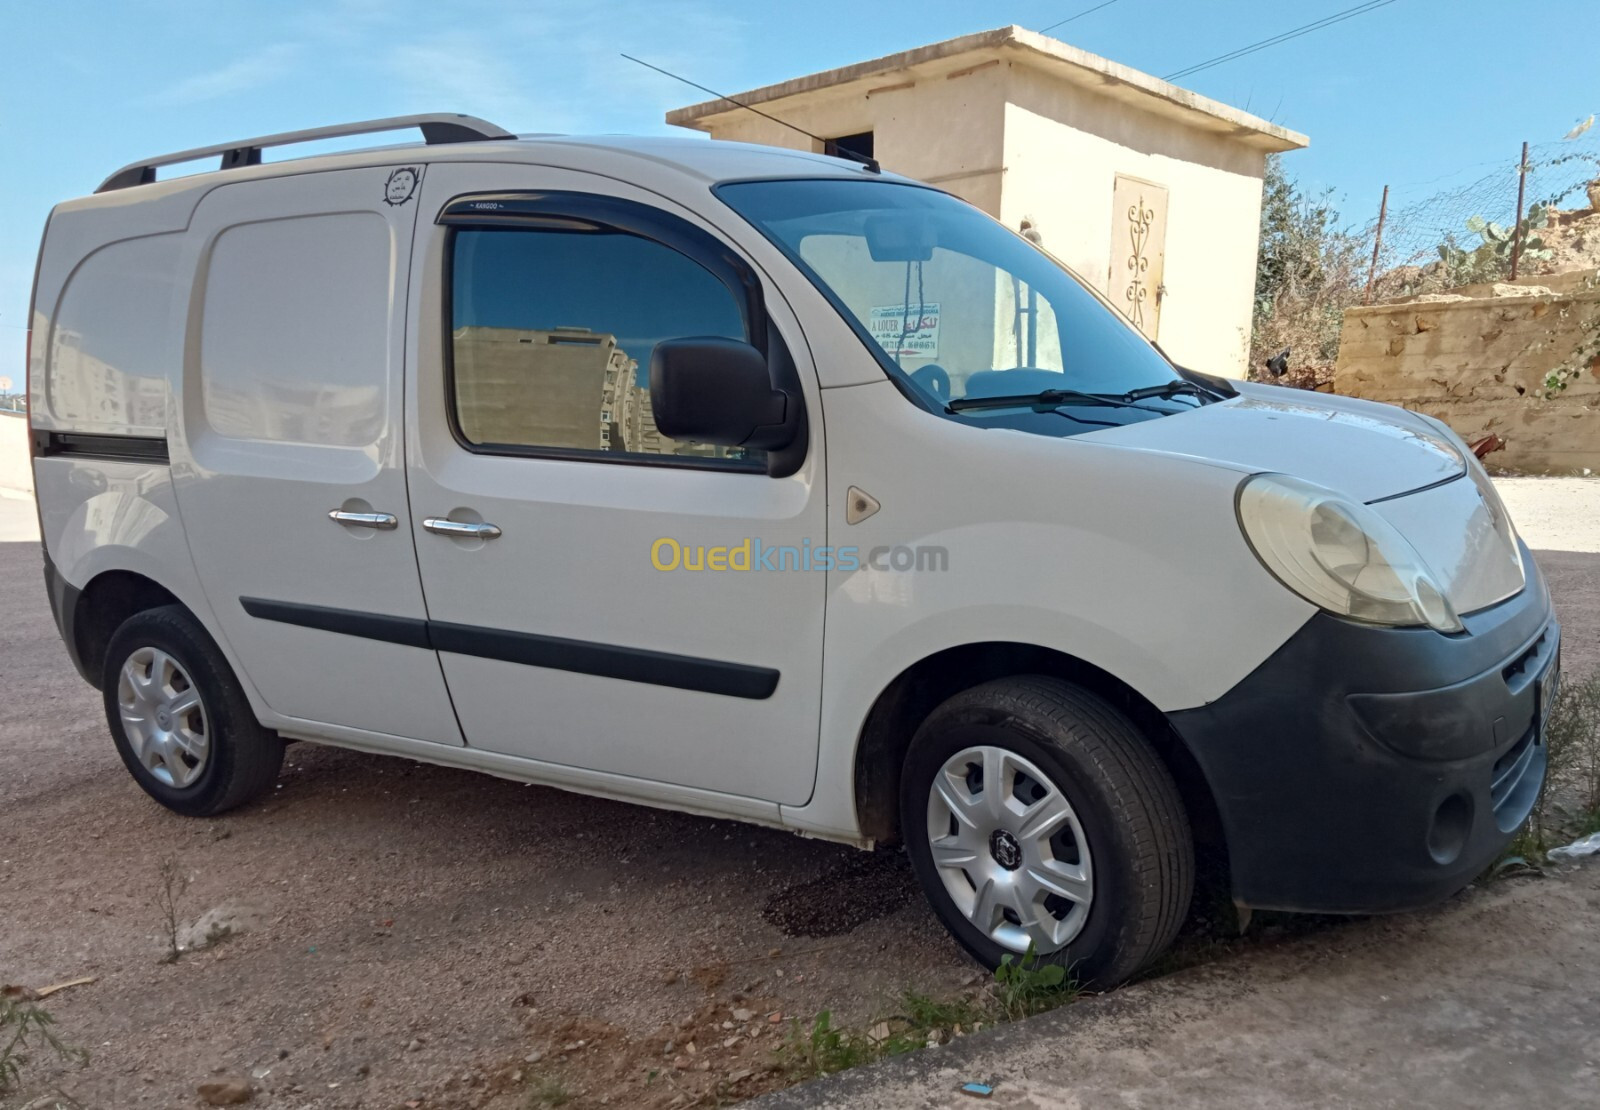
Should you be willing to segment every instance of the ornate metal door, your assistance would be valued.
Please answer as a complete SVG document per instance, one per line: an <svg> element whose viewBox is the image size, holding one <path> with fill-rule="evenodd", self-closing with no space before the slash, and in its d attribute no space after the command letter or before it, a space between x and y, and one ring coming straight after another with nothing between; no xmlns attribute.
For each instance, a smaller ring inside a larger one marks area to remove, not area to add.
<svg viewBox="0 0 1600 1110"><path fill-rule="evenodd" d="M1167 188L1132 177L1117 175L1115 179L1112 246L1108 293L1111 299L1148 338L1158 338L1160 311L1166 292L1163 282L1168 193Z"/></svg>

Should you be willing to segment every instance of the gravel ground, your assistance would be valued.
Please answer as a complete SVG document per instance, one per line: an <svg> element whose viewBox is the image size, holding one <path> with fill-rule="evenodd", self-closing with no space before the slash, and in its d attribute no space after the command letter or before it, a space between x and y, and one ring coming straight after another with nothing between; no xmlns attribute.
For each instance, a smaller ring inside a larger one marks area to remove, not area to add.
<svg viewBox="0 0 1600 1110"><path fill-rule="evenodd" d="M185 820L158 807L132 784L109 743L98 697L72 671L48 614L27 502L0 497L0 674L9 693L0 712L0 982L38 987L88 975L98 979L48 1000L64 1038L93 1052L86 1069L29 1068L34 1082L56 1081L88 1108L195 1106L200 1083L242 1078L256 1087L253 1104L272 1107L523 1107L527 1083L552 1070L621 1106L666 1106L680 1093L708 1100L756 1093L778 1083L763 1070L789 1016L831 1009L845 1021L866 1019L907 988L945 997L971 988L977 975L924 907L899 856L872 856L766 829L666 813L399 760L296 744L272 798L215 822ZM1600 485L1545 479L1507 495L1531 545L1545 548L1534 522L1547 505L1558 535L1541 554L1566 624L1569 668L1596 666L1600 512L1572 527L1568 510ZM161 864L171 859L186 885L177 898L180 923L221 920L236 932L222 943L165 964ZM1464 961L1492 937L1487 925L1451 944ZM664 1074L645 1086L649 1061Z"/></svg>

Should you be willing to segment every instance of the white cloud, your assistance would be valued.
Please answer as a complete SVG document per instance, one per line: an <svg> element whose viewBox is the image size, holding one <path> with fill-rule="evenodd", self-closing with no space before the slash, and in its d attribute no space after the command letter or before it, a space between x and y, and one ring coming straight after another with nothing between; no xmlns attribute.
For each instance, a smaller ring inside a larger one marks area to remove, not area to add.
<svg viewBox="0 0 1600 1110"><path fill-rule="evenodd" d="M714 75L737 67L744 53L745 22L721 14L704 0L614 0L601 14L591 0L544 0L522 7L485 3L481 20L453 20L472 24L473 30L441 26L436 16L418 13L407 41L384 54L384 70L415 109L474 112L516 131L568 132L618 129L634 133L661 130L665 110L706 97L620 57L625 50L696 80L715 84Z"/></svg>
<svg viewBox="0 0 1600 1110"><path fill-rule="evenodd" d="M415 108L438 111L459 111L489 118L513 130L556 130L550 123L551 108L529 93L524 75L503 56L500 45L466 32L448 32L394 47L387 53L386 64L395 91L402 91Z"/></svg>
<svg viewBox="0 0 1600 1110"><path fill-rule="evenodd" d="M270 47L251 57L246 57L218 69L190 76L152 94L148 99L152 103L175 105L200 103L238 94L266 85L286 75L292 69L301 49L294 44L279 44Z"/></svg>

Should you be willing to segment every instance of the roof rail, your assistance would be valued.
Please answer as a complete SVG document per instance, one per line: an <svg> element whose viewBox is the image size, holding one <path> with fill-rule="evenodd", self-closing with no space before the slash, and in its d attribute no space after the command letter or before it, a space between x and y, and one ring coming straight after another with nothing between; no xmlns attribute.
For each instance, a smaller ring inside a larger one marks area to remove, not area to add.
<svg viewBox="0 0 1600 1110"><path fill-rule="evenodd" d="M427 113L349 123L275 134L178 152L140 161L121 168L105 180L95 191L101 193L155 182L157 168L216 155L221 157L220 170L261 164L263 148L417 127L428 145L475 141L514 139L513 134L480 118L456 113Z"/></svg>

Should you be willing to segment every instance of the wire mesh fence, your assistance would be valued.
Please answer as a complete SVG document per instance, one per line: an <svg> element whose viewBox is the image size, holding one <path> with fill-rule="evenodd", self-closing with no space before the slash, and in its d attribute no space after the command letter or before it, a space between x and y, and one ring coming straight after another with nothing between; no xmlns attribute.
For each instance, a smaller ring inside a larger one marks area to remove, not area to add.
<svg viewBox="0 0 1600 1110"><path fill-rule="evenodd" d="M1465 167L1432 181L1403 183L1385 192L1382 214L1376 205L1365 219L1347 207L1342 216L1328 206L1326 196L1308 196L1269 182L1264 198L1262 242L1249 361L1251 375L1317 389L1331 388L1346 310L1356 305L1452 291L1465 287L1600 267L1600 130L1590 127L1560 141L1510 150L1505 157Z"/></svg>
<svg viewBox="0 0 1600 1110"><path fill-rule="evenodd" d="M1426 267L1442 284L1459 277L1503 277L1516 239L1519 188L1523 203L1522 246L1547 237L1542 232L1561 225L1563 215L1594 208L1588 187L1600 179L1600 129L1591 128L1573 139L1529 146L1524 180L1519 150L1488 168L1481 176L1462 184L1448 186L1415 201L1390 205L1383 219L1375 273L1392 276L1387 285L1415 285ZM1565 259L1535 255L1520 260L1522 274L1538 274L1565 265ZM1486 246L1476 268L1468 266L1465 273L1452 272L1450 262ZM1357 232L1371 250L1380 232L1377 212Z"/></svg>

